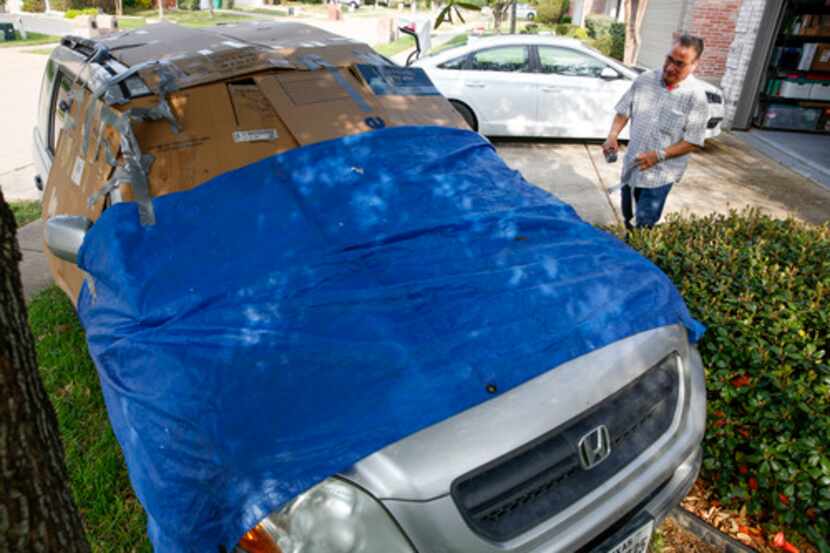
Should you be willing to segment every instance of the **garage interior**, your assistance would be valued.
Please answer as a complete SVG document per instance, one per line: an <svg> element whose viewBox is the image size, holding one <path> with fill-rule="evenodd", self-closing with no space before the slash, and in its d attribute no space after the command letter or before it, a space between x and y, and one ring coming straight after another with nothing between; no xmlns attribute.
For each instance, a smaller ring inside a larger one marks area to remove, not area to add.
<svg viewBox="0 0 830 553"><path fill-rule="evenodd" d="M733 128L750 130L741 136L758 149L808 177L830 188L830 3L825 0L787 0L783 2L768 1L758 36L755 52L734 119ZM772 28L771 34L763 31Z"/></svg>

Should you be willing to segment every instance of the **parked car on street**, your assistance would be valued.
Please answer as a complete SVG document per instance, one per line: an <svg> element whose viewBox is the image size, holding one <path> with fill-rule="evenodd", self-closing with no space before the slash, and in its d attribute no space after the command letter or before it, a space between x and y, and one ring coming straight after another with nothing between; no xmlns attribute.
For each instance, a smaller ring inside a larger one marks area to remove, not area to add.
<svg viewBox="0 0 830 553"><path fill-rule="evenodd" d="M347 6L355 10L363 5L363 0L331 0L339 4Z"/></svg>
<svg viewBox="0 0 830 553"><path fill-rule="evenodd" d="M443 51L416 61L413 65L424 69L438 88L456 107L471 127L488 136L603 138L607 136L614 116L614 107L636 77L639 72L586 46L576 39L530 35L502 35L474 40L463 46ZM700 81L709 102L710 112L708 138L718 135L724 114L723 95L716 86Z"/></svg>
<svg viewBox="0 0 830 553"><path fill-rule="evenodd" d="M471 130L420 69L395 67L366 46L300 24L258 23L191 29L161 23L96 41L67 37L51 53L43 80L34 143L44 194L45 244L54 278L76 304L134 489L148 515L148 533L156 551L431 553L646 553L653 529L691 488L700 468L706 397L702 364L694 344L703 332L666 276L624 243L580 220L573 209L508 169L487 140ZM510 52L481 58L471 49L462 59L518 69L528 62ZM573 70L589 76L624 67L588 64ZM548 59L541 48L521 47L535 62Z"/></svg>

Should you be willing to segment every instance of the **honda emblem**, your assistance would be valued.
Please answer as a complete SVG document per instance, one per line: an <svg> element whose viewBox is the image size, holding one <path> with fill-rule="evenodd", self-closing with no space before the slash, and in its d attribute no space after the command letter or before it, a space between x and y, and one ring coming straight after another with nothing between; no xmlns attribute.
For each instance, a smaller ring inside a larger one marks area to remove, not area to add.
<svg viewBox="0 0 830 553"><path fill-rule="evenodd" d="M582 467L586 470L592 469L608 458L611 452L611 444L609 431L605 425L600 425L584 436L579 441L577 447Z"/></svg>

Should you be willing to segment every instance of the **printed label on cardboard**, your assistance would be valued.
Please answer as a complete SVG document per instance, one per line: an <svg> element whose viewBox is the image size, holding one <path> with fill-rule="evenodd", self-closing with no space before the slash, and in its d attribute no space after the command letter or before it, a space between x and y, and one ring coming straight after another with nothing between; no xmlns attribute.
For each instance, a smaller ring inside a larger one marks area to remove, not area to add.
<svg viewBox="0 0 830 553"><path fill-rule="evenodd" d="M234 141L238 143L246 142L275 141L278 137L277 129L256 129L258 130L236 131L232 134Z"/></svg>
<svg viewBox="0 0 830 553"><path fill-rule="evenodd" d="M71 180L76 186L80 186L82 179L85 166L85 161L80 156L76 158L74 163L71 175Z"/></svg>
<svg viewBox="0 0 830 553"><path fill-rule="evenodd" d="M435 87L423 69L410 67L396 67L375 65L359 64L355 65L363 79L370 87L375 94L381 96L391 95L408 96L430 96L441 95Z"/></svg>

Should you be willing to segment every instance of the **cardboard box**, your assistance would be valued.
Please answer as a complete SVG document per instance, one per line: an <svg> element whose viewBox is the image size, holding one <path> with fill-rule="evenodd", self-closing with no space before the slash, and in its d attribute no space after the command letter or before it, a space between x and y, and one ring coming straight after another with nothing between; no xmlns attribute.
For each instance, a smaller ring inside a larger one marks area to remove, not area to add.
<svg viewBox="0 0 830 553"><path fill-rule="evenodd" d="M816 46L816 51L812 61L811 69L818 71L830 71L830 43L818 43Z"/></svg>
<svg viewBox="0 0 830 553"><path fill-rule="evenodd" d="M166 99L180 132L164 119L135 121L129 126L141 153L154 158L146 174L151 198L192 188L214 177L290 149L340 137L394 126L433 125L467 128L467 124L447 100L439 94L421 69L392 67L368 47L299 23L259 23L196 30L163 23L102 39L118 61L128 67L159 59L165 64L149 64L138 74L155 92L163 81L161 70L176 80ZM101 114L117 116L132 108L151 109L159 105L159 95L142 96L122 105L109 106L86 92L82 101L73 102L70 114L76 125L62 131L44 195L44 218L60 214L85 216L94 221L105 209L105 197L90 207L86 201L102 187L125 159L120 148L124 138ZM76 299L84 278L79 268L48 255L57 283ZM136 196L131 184L123 181L114 198L129 202ZM89 138L86 154L82 146L85 129ZM90 109L93 115L88 126L85 122ZM103 154L107 145L112 155Z"/></svg>

